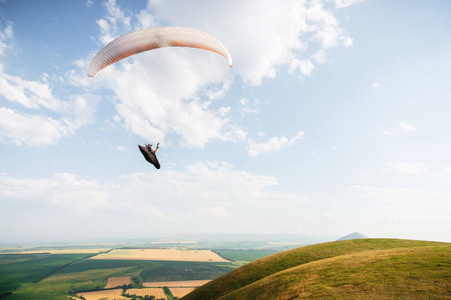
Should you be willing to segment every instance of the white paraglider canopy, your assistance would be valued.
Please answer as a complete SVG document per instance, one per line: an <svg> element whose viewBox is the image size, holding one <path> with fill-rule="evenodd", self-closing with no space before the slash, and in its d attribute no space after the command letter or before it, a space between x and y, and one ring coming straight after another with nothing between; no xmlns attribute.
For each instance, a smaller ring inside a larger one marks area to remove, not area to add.
<svg viewBox="0 0 451 300"><path fill-rule="evenodd" d="M217 40L213 37L201 31L189 28L181 27L158 27L132 32L115 39L100 50L94 57L89 66L87 76L93 77L104 68L120 60L135 54L154 49L165 47L187 47L203 49L217 53L225 57L228 61L231 68L233 64L231 56L224 46Z"/></svg>

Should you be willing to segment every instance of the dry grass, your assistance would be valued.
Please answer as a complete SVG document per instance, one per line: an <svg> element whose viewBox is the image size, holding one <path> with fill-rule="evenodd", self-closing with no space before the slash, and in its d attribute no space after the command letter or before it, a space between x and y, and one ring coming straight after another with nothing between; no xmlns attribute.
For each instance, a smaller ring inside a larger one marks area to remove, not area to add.
<svg viewBox="0 0 451 300"><path fill-rule="evenodd" d="M114 289L112 290L106 290L89 292L77 293L79 297L83 296L86 300L90 300L109 299L114 300L112 299L119 300L126 300L130 299L130 298L122 296L122 289Z"/></svg>
<svg viewBox="0 0 451 300"><path fill-rule="evenodd" d="M107 259L130 260L151 260L174 261L188 261L211 262L231 262L208 250L190 250L168 249L116 249L108 253L103 253L93 257L90 259Z"/></svg>
<svg viewBox="0 0 451 300"><path fill-rule="evenodd" d="M142 296L140 297L149 296L155 296L155 299L167 299L163 289L161 288L144 288L142 289L130 289L126 290L126 294L131 295Z"/></svg>
<svg viewBox="0 0 451 300"><path fill-rule="evenodd" d="M209 299L255 299L257 294L262 299L291 299L309 296L313 298L333 298L348 299L353 295L358 295L353 299L367 299L369 295L377 293L381 297L384 293L393 299L403 299L412 295L437 295L450 294L451 288L450 273L450 244L434 242L390 239L361 239L318 244L285 251L262 258L224 275L201 287L184 297L186 300Z"/></svg>
<svg viewBox="0 0 451 300"><path fill-rule="evenodd" d="M378 250L339 256L312 262L285 270L264 278L219 299L276 299L285 300L292 299L294 295L299 298L306 297L317 299L444 299L450 299L451 282L445 279L451 267L449 257L451 246L430 246L398 249Z"/></svg>
<svg viewBox="0 0 451 300"><path fill-rule="evenodd" d="M124 277L113 277L109 278L107 283L105 287L105 289L113 288L116 287L120 287L124 285L129 285L131 282L131 276L126 276Z"/></svg>
<svg viewBox="0 0 451 300"><path fill-rule="evenodd" d="M147 282L143 283L144 288L145 287L198 287L203 285L211 281L212 280L192 280L188 281L177 281L157 282Z"/></svg>
<svg viewBox="0 0 451 300"><path fill-rule="evenodd" d="M176 297L181 298L183 297L194 290L196 288L190 287L186 287L180 288L181 287L177 288L170 288L170 290L173 296Z"/></svg>

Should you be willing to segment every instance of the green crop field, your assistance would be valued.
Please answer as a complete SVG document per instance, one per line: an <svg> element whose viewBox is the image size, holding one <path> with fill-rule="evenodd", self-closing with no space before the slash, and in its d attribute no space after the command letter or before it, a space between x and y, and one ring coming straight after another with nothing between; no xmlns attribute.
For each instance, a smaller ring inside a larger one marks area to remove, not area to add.
<svg viewBox="0 0 451 300"><path fill-rule="evenodd" d="M219 251L214 251L219 254L223 257L227 259L231 260L235 262L251 262L258 259L277 253L276 251L258 250L217 250Z"/></svg>
<svg viewBox="0 0 451 300"><path fill-rule="evenodd" d="M237 268L238 267L230 263L196 262L184 262L167 261L163 262L159 262L157 267L147 268L140 273L143 282L162 281L172 281L195 280L213 279L225 274Z"/></svg>
<svg viewBox="0 0 451 300"><path fill-rule="evenodd" d="M151 266L155 264L153 261L128 260L105 260L89 259L85 259L87 260L82 260L72 264L54 274L62 274L79 272L83 272L93 270L111 269L120 268L125 268L142 267Z"/></svg>
<svg viewBox="0 0 451 300"><path fill-rule="evenodd" d="M41 280L48 276L51 273L57 270L61 267L76 260L86 257L86 254L65 254L59 255L37 254L31 255L0 255L0 295L19 288L22 284L31 283Z"/></svg>

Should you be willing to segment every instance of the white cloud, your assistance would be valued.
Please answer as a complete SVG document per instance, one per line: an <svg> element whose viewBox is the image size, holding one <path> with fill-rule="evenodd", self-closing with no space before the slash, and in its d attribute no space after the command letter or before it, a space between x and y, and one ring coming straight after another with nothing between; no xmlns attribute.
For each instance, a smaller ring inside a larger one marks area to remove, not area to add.
<svg viewBox="0 0 451 300"><path fill-rule="evenodd" d="M297 70L301 72L301 74L306 76L310 76L313 69L314 69L314 65L313 64L310 60L306 59L302 59L304 60L294 60L290 65L289 72L292 73Z"/></svg>
<svg viewBox="0 0 451 300"><path fill-rule="evenodd" d="M382 170L384 171L395 172L413 175L421 175L426 174L430 172L428 165L419 163L411 163L401 162L397 163L391 162L389 163L388 163L387 167Z"/></svg>
<svg viewBox="0 0 451 300"><path fill-rule="evenodd" d="M229 119L230 104L213 108L211 103L223 98L235 78L241 78L248 83L258 86L264 78L273 78L281 66L286 66L292 72L298 72L304 76L310 76L315 67L311 59L301 57L308 47L317 49L313 59L318 63L326 63L326 50L339 45L349 45L349 38L331 11L327 11L318 1L285 0L277 3L270 1L219 1L214 3L196 2L151 1L135 16L124 10L113 0L105 1L106 16L97 21L100 31L100 41L104 44L118 36L144 27L165 25L186 26L202 30L214 36L224 44L232 55L235 63L233 69L225 68L223 58L216 54L198 50L167 48L163 51L137 55L110 66L88 83L85 78L71 80L90 89L97 86L107 87L113 91L117 111L124 127L143 138L163 141L169 136L179 137L182 146L203 148L208 142L216 139L230 141L242 140L247 134ZM241 108L241 114L258 113L258 104L250 104ZM205 25L204 16L212 14L216 15ZM252 11L253 22L248 22L249 11ZM174 4L179 9L173 10Z"/></svg>
<svg viewBox="0 0 451 300"><path fill-rule="evenodd" d="M259 105L259 101L256 99L252 101L246 98L242 98L239 102L241 109L241 116L244 117L249 114L258 114L260 111Z"/></svg>
<svg viewBox="0 0 451 300"><path fill-rule="evenodd" d="M37 115L26 115L20 114L13 110L4 107L0 107L0 137L6 138L16 145L28 144L29 145L39 145L54 144L62 137L73 134L78 127L72 120L68 119L56 120L49 117L45 117Z"/></svg>
<svg viewBox="0 0 451 300"><path fill-rule="evenodd" d="M314 63L326 63L326 50L341 45L349 45L349 37L339 24L333 12L327 10L317 1L286 0L276 3L269 1L222 1L207 4L203 1L189 3L177 2L178 9L174 11L174 1L149 1L146 7L134 15L120 7L115 0L109 0L103 3L107 14L98 21L100 43L105 44L118 36L143 27L166 25L186 26L202 30L218 38L231 52L236 65L231 69L224 66L223 58L216 54L192 49L167 49L150 54L140 54L109 67L93 79L88 79L83 73L90 61L81 59L75 63L78 69L68 71L62 84L71 84L92 91L106 87L113 91L115 105L123 126L138 136L163 141L168 135L179 137L181 145L201 148L214 139L230 141L242 140L246 134L239 126L230 122L231 104L221 106L218 100L223 99L235 79L239 78L250 84L259 85L263 79L274 77L281 66L306 76L310 75L315 67ZM40 110L38 115L46 120L44 108L61 115L59 122L66 120L78 126L89 123L93 118L95 106L86 106L84 111L89 117L83 118L83 114L73 115L73 109L76 105L77 96L70 97L69 101L61 99L53 93L54 83L46 77L41 80L24 80L20 77L1 74L0 94L9 101L17 103L28 109ZM0 43L13 37L12 24L1 32ZM258 113L258 104L241 109L241 114ZM313 50L313 60L301 57L308 48ZM65 130L56 130L52 142L57 141ZM215 15L207 25L203 22L205 15ZM249 11L253 13L253 22L248 22ZM66 128L72 135L77 126ZM31 118L32 113L15 112ZM93 3L88 0L85 5L89 6ZM217 102L213 108L212 101Z"/></svg>
<svg viewBox="0 0 451 300"><path fill-rule="evenodd" d="M415 133L417 130L417 128L413 125L404 121L400 121L398 122L397 122L395 130L387 131L382 132L383 135L390 136L395 136L399 135L403 133Z"/></svg>
<svg viewBox="0 0 451 300"><path fill-rule="evenodd" d="M218 59L217 55L209 55L203 51L196 51L192 49L182 49L168 48L163 51L154 53L138 55L106 69L95 78L91 83L107 86L113 91L116 97L116 108L124 126L135 134L146 139L150 138L163 142L166 136L171 133L179 136L181 145L202 148L210 141L215 139L228 140L230 136L242 135L236 125L230 124L227 117L230 107L226 106L213 109L210 108L212 101L222 98L230 86L231 81L228 75L229 69L224 67L223 61L219 64L214 63ZM108 16L99 23L102 33L102 37L112 36L118 32L119 24L121 20L129 26L130 17L126 17L114 1L110 1L108 5ZM139 14L144 18L144 11ZM146 21L140 18L140 23Z"/></svg>
<svg viewBox="0 0 451 300"><path fill-rule="evenodd" d="M359 3L365 1L365 0L331 0L333 1L334 1L337 8L345 8L353 4Z"/></svg>
<svg viewBox="0 0 451 300"><path fill-rule="evenodd" d="M403 121L399 121L397 124L398 128L403 131L412 132L416 132L417 130L417 128L411 124L408 123Z"/></svg>
<svg viewBox="0 0 451 300"><path fill-rule="evenodd" d="M303 132L299 132L297 135L291 138L283 137L274 137L270 138L267 142L261 143L257 143L250 139L249 138L248 154L254 157L267 152L274 152L284 148L294 146L298 140L302 138L304 134Z"/></svg>
<svg viewBox="0 0 451 300"><path fill-rule="evenodd" d="M312 58L319 64L323 64L327 62L327 56L323 48L316 53L312 55Z"/></svg>
<svg viewBox="0 0 451 300"><path fill-rule="evenodd" d="M24 80L16 76L11 76L0 71L0 96L2 96L9 101L18 103L27 108L37 108L41 106L56 111L60 111L64 108L62 106L64 103L54 97L48 84L44 82Z"/></svg>
<svg viewBox="0 0 451 300"><path fill-rule="evenodd" d="M7 23L4 29L0 28L0 55L4 54L4 52L8 47L8 43L13 37L14 33L13 29L13 25L11 22L7 22Z"/></svg>
<svg viewBox="0 0 451 300"><path fill-rule="evenodd" d="M58 79L54 80L45 73L37 80L25 80L18 76L13 76L5 73L0 63L0 99L7 100L0 109L0 142L10 142L17 145L27 144L30 145L39 145L54 144L60 139L66 136L73 135L77 129L82 126L93 122L96 108L99 98L92 95L76 95L70 96L67 100L63 100L53 94L53 85L61 85L62 82ZM0 40L7 40L13 37L12 30L12 24L8 23L7 27L0 35ZM16 107L14 109L10 108L12 106Z"/></svg>
<svg viewBox="0 0 451 300"><path fill-rule="evenodd" d="M376 89L380 87L382 85L378 82L374 82L372 85L372 87Z"/></svg>
<svg viewBox="0 0 451 300"><path fill-rule="evenodd" d="M46 83L35 81L25 81L18 77L14 77L0 72L1 77L0 80L0 96L10 101L20 104L26 108L32 109L27 113L5 107L0 107L0 114L2 117L0 121L0 137L5 137L10 140L15 144L20 145L23 143L30 145L38 145L53 144L63 137L69 135L73 135L77 129L84 125L92 123L94 119L94 115L98 101L98 97L87 95L80 95L72 96L69 101L62 101L53 96L50 86ZM59 120L49 116L52 112L60 116ZM48 109L48 111L42 110L42 108ZM90 101L85 100L89 97Z"/></svg>
<svg viewBox="0 0 451 300"><path fill-rule="evenodd" d="M217 37L229 50L235 62L233 72L240 75L246 82L255 85L259 85L263 79L274 77L281 66L289 66L293 62L303 61L302 56L307 49L316 48L315 52L321 53L320 61L324 64L326 57L324 51L339 45L348 46L353 42L339 25L335 16L324 8L320 1L309 1L287 0L274 2L269 0L261 1L218 1L206 4L205 1L177 2L178 10L173 10L174 1L151 1L151 6L157 19L168 20L175 25L182 24L205 31ZM216 17L208 22L208 27L203 21L205 16L212 14ZM249 12L252 12L252 22L249 22ZM305 66L302 70L294 68L307 73L309 73ZM186 14L187 10L191 14Z"/></svg>
<svg viewBox="0 0 451 300"><path fill-rule="evenodd" d="M108 0L103 3L107 11L107 16L103 19L97 20L97 23L100 28L101 32L100 39L103 44L107 44L117 37L123 34L124 31L129 32L131 28L130 21L130 17L124 15L125 14L116 3L116 0Z"/></svg>
<svg viewBox="0 0 451 300"><path fill-rule="evenodd" d="M86 234L96 235L104 230L115 233L116 238L121 233L149 234L149 228L154 232L168 233L173 228L182 228L194 232L217 230L221 232L240 232L242 224L250 222L257 226L268 226L266 216L269 211L276 218L282 218L286 213L283 207L299 208L308 199L296 194L277 191L278 181L274 177L258 175L235 169L233 165L219 161L197 163L186 166L184 170L178 171L167 169L157 172L127 174L111 182L101 183L95 180L87 180L68 173L56 174L48 179L14 178L0 173L0 195L3 207L8 207L9 214L5 216L5 210L0 211L0 216L4 222L0 226L1 238L12 232L31 235L35 232L55 232L60 229L72 237L77 236L86 238ZM42 218L42 214L52 217L52 222L59 223L58 230L44 222L36 222ZM134 216L127 222L114 222L124 216ZM17 226L19 211L22 219L30 221ZM25 202L27 207L36 207L31 211L23 208ZM85 231L80 231L80 223ZM206 229L205 224L209 224L210 228ZM243 209L250 212L244 214ZM93 232L92 228L99 229Z"/></svg>

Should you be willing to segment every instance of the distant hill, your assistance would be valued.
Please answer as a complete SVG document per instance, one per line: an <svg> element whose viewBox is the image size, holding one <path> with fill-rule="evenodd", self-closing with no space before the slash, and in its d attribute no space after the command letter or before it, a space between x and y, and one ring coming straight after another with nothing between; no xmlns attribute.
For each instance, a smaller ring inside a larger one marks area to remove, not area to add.
<svg viewBox="0 0 451 300"><path fill-rule="evenodd" d="M350 234L339 238L337 241L345 240L358 239L367 239L368 237L358 232L354 232Z"/></svg>
<svg viewBox="0 0 451 300"><path fill-rule="evenodd" d="M366 298L377 299L449 299L451 284L449 277L451 273L451 243L388 239L354 239L313 245L280 252L257 260L222 276L198 288L181 299L183 300L200 299L243 299L247 300L258 299L291 299L307 297L318 299L362 299Z"/></svg>

